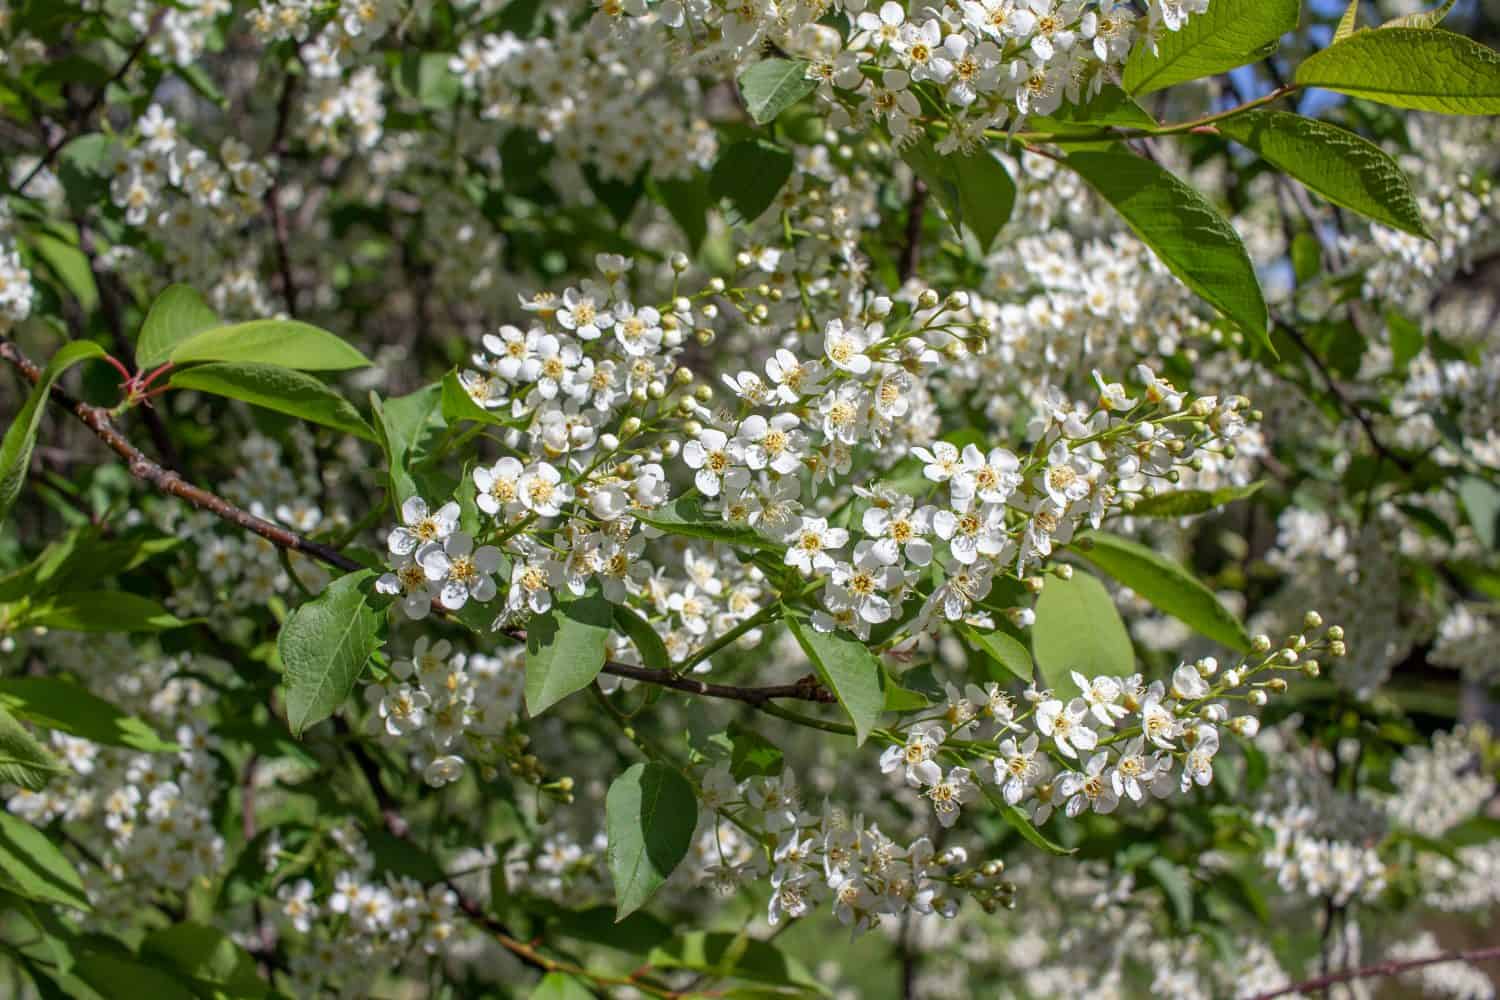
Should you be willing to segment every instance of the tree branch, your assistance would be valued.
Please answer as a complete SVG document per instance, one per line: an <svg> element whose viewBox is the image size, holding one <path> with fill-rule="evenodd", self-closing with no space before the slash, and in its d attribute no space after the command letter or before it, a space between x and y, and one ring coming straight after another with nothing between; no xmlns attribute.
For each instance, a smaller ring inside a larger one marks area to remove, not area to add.
<svg viewBox="0 0 1500 1000"><path fill-rule="evenodd" d="M905 240L899 260L898 273L903 283L916 275L919 261L922 228L928 191L926 186L920 177L913 175L906 220Z"/></svg>
<svg viewBox="0 0 1500 1000"><path fill-rule="evenodd" d="M230 523L261 536L279 547L304 554L337 568L350 571L362 568L358 562L325 545L311 540L242 509L218 495L189 483L176 473L153 461L138 449L115 427L108 411L75 399L55 384L51 394L54 401L70 411L103 442L126 462L131 474L166 494L177 497ZM42 370L8 339L0 337L0 356L34 384L40 380Z"/></svg>
<svg viewBox="0 0 1500 1000"><path fill-rule="evenodd" d="M75 399L54 383L51 398L70 411L126 463L132 475L168 495L174 496L227 522L254 533L285 550L298 552L348 573L365 567L331 547L252 514L211 491L195 486L141 453L114 425L108 411ZM737 701L759 708L776 698L830 704L837 699L811 675L790 684L759 687L744 687L707 683L666 670L658 670L610 661L603 664L604 673L702 696ZM0 336L0 356L34 384L40 381L42 370L8 339ZM505 634L524 643L526 636L524 630L510 628Z"/></svg>
<svg viewBox="0 0 1500 1000"><path fill-rule="evenodd" d="M278 169L272 169L264 200L271 223L282 292L288 316L296 319L298 310L298 297L289 250L289 231L287 218L281 204ZM276 111L276 118L269 154L279 161L285 150L286 131L290 120L292 103L297 77L288 71L285 76Z"/></svg>
<svg viewBox="0 0 1500 1000"><path fill-rule="evenodd" d="M1500 959L1500 945L1483 948L1452 952L1415 959L1389 960L1362 967L1339 971L1282 987L1253 996L1249 1000L1267 1000L1298 993L1309 993L1335 984L1363 978L1388 977L1431 965L1461 961L1469 964Z"/></svg>
<svg viewBox="0 0 1500 1000"><path fill-rule="evenodd" d="M165 15L170 8L162 4L145 31L115 73L96 89L88 104L73 118L79 131L86 127L89 118L105 99L108 88L121 80L143 53L164 19ZM25 189L42 171L50 166L60 151L77 133L64 129L45 150L40 160L14 188L14 194L21 195Z"/></svg>

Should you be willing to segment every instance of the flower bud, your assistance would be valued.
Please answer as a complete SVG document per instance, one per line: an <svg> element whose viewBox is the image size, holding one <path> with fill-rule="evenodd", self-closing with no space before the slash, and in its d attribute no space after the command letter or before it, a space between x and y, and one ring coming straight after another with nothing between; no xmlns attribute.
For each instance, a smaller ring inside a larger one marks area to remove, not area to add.
<svg viewBox="0 0 1500 1000"><path fill-rule="evenodd" d="M1323 619L1319 613L1315 611L1308 611L1305 615L1303 621L1303 626L1304 630L1313 630L1319 628L1322 624Z"/></svg>
<svg viewBox="0 0 1500 1000"><path fill-rule="evenodd" d="M690 263L688 256L684 253L679 251L671 254L669 258L669 265L674 272L681 273L687 270Z"/></svg>
<svg viewBox="0 0 1500 1000"><path fill-rule="evenodd" d="M724 280L720 277L713 277L707 284L707 290L714 294L722 294L726 286Z"/></svg>
<svg viewBox="0 0 1500 1000"><path fill-rule="evenodd" d="M598 442L601 448L606 451L616 451L620 446L620 441L618 437L611 433L605 433L599 437Z"/></svg>
<svg viewBox="0 0 1500 1000"><path fill-rule="evenodd" d="M1346 655L1346 645L1341 641L1336 640L1329 643L1329 655L1336 658L1340 658Z"/></svg>
<svg viewBox="0 0 1500 1000"><path fill-rule="evenodd" d="M624 420L621 425L621 433L627 437L633 436L639 432L642 425L639 417L632 415Z"/></svg>
<svg viewBox="0 0 1500 1000"><path fill-rule="evenodd" d="M940 300L937 292L929 288L921 292L916 303L920 309L933 309L938 305Z"/></svg>
<svg viewBox="0 0 1500 1000"><path fill-rule="evenodd" d="M1326 635L1328 639L1336 641L1344 639L1344 631L1341 626L1335 625L1328 628Z"/></svg>
<svg viewBox="0 0 1500 1000"><path fill-rule="evenodd" d="M1257 634L1252 637L1251 643L1252 649L1255 653L1261 654L1269 651L1271 644L1269 637L1263 634Z"/></svg>
<svg viewBox="0 0 1500 1000"><path fill-rule="evenodd" d="M1251 705L1257 707L1263 707L1269 701L1268 696L1263 689L1257 689L1250 692L1248 696L1248 700Z"/></svg>

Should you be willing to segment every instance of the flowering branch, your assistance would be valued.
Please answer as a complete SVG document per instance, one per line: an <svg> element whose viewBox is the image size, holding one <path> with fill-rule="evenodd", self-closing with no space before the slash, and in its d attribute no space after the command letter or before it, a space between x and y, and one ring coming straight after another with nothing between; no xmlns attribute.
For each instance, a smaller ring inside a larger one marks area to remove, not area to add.
<svg viewBox="0 0 1500 1000"><path fill-rule="evenodd" d="M127 463L130 473L164 493L183 500L227 522L254 533L282 549L297 552L347 572L361 569L361 564L333 548L261 518L206 489L194 485L155 462L134 446L114 425L108 411L74 398L56 385L52 391L53 399L71 412ZM603 666L604 673L707 697L738 701L759 708L776 699L802 700L827 704L835 702L834 696L810 675L791 684L756 687L745 687L706 683L665 670L650 669L611 661ZM34 384L41 379L42 370L12 341L0 336L0 356ZM525 631L511 630L507 635L524 642Z"/></svg>
<svg viewBox="0 0 1500 1000"><path fill-rule="evenodd" d="M96 88L87 105L72 118L82 131L93 113L104 101L109 88L119 83L143 53L164 19L170 7L163 5L152 18L147 28L116 71L110 78ZM64 129L45 150L40 159L13 190L18 195L23 194L28 185L44 170L48 168L61 150L75 135L75 131Z"/></svg>
<svg viewBox="0 0 1500 1000"><path fill-rule="evenodd" d="M1500 945L1482 948L1451 952L1409 960L1389 960L1357 968L1343 970L1285 986L1253 996L1250 1000L1270 1000L1287 995L1309 993L1339 983L1363 978L1388 977L1431 965L1455 962L1475 963L1500 959Z"/></svg>

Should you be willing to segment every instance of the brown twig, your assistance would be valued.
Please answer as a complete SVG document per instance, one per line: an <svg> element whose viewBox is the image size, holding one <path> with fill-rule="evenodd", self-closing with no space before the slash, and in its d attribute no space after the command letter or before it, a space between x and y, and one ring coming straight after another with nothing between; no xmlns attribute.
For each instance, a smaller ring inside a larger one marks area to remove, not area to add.
<svg viewBox="0 0 1500 1000"><path fill-rule="evenodd" d="M180 476L153 461L138 449L115 427L108 411L76 399L54 384L52 399L71 412L105 444L125 461L131 474L166 494L177 497L230 523L263 537L279 547L304 554L346 571L361 569L360 564L335 550L250 513L213 493L189 483ZM0 338L0 356L34 384L40 380L42 370L8 339Z"/></svg>
<svg viewBox="0 0 1500 1000"><path fill-rule="evenodd" d="M138 450L114 425L109 412L76 399L54 384L51 398L71 412L126 463L131 474L166 494L177 497L225 521L256 534L282 549L298 552L347 572L362 569L361 564L331 547L254 515L212 492L187 482L178 474L162 467ZM703 696L738 701L758 708L778 699L799 700L828 704L835 701L834 695L809 675L792 684L757 687L743 687L706 683L665 670L658 670L609 661L601 668L605 673ZM40 380L42 370L11 341L0 336L0 356L34 384ZM526 632L515 628L505 633L523 642Z"/></svg>
<svg viewBox="0 0 1500 1000"><path fill-rule="evenodd" d="M271 222L282 292L288 316L296 319L298 308L298 297L289 250L290 235L286 216L281 205L278 170L273 169L270 174L270 181L264 197L265 205ZM290 120L292 104L297 77L288 71L285 76L276 111L276 120L269 150L270 156L278 158L284 154L287 128Z"/></svg>
<svg viewBox="0 0 1500 1000"><path fill-rule="evenodd" d="M1361 405L1348 397L1321 358L1307 342L1299 329L1289 323L1277 322L1281 328L1312 363L1319 376L1340 409L1354 418L1360 426L1375 452L1380 456L1389 460L1404 472L1410 472L1414 465L1408 458L1393 451L1380 438L1369 416Z"/></svg>
<svg viewBox="0 0 1500 1000"><path fill-rule="evenodd" d="M899 275L903 283L916 275L920 254L921 236L928 190L921 178L913 175L908 207L904 242L899 261Z"/></svg>
<svg viewBox="0 0 1500 1000"><path fill-rule="evenodd" d="M170 8L163 4L152 18L147 28L115 73L97 88L90 100L73 119L80 132L96 109L103 103L109 87L120 82L145 50ZM64 129L46 148L40 160L16 186L13 192L19 195L42 171L50 166L63 146L75 136L75 132Z"/></svg>
<svg viewBox="0 0 1500 1000"><path fill-rule="evenodd" d="M1387 977L1431 965L1461 961L1469 964L1500 959L1500 944L1483 948L1450 952L1416 959L1388 960L1366 966L1334 972L1256 995L1249 1000L1267 1000L1298 993L1307 993L1340 983L1362 978Z"/></svg>

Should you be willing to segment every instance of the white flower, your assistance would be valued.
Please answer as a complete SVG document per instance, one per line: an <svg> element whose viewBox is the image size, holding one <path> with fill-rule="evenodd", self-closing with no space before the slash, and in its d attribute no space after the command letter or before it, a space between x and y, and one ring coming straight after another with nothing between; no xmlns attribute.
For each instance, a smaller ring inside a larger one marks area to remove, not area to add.
<svg viewBox="0 0 1500 1000"><path fill-rule="evenodd" d="M930 531L933 508L928 506L913 510L913 499L902 495L888 506L873 506L862 517L862 526L865 533L873 539L875 552L885 563L896 564L903 554L916 566L927 566L933 557L932 545L923 537Z"/></svg>
<svg viewBox="0 0 1500 1000"><path fill-rule="evenodd" d="M500 550L492 546L483 546L475 551L472 538L464 532L454 532L442 544L428 543L417 555L431 582L440 584L439 599L443 606L451 610L461 609L471 597L482 604L492 600L497 590L492 574L499 568L502 558Z"/></svg>
<svg viewBox="0 0 1500 1000"><path fill-rule="evenodd" d="M402 736L422 728L426 720L426 709L431 705L431 698L425 691L405 684L400 684L389 690L379 702L378 711L380 718L384 720L386 732L393 736Z"/></svg>
<svg viewBox="0 0 1500 1000"><path fill-rule="evenodd" d="M970 770L962 767L955 767L942 780L928 787L925 793L933 804L942 827L951 827L957 819L962 805L975 800L981 795L977 785L973 782Z"/></svg>
<svg viewBox="0 0 1500 1000"><path fill-rule="evenodd" d="M457 502L450 501L434 513L430 512L426 501L420 497L414 496L406 499L401 508L402 525L392 529L388 536L388 546L391 553L398 555L407 555L415 551L420 545L444 541L457 527L460 515L460 508Z"/></svg>
<svg viewBox="0 0 1500 1000"><path fill-rule="evenodd" d="M573 499L573 487L561 482L561 473L548 462L539 462L526 472L519 481L521 503L530 511L541 517L554 517L560 515L561 507Z"/></svg>
<svg viewBox="0 0 1500 1000"><path fill-rule="evenodd" d="M614 314L602 308L601 303L603 296L598 296L586 281L583 290L569 288L564 291L562 306L557 313L557 322L566 329L572 331L582 340L593 340L599 338L604 330L612 326L616 320Z"/></svg>
<svg viewBox="0 0 1500 1000"><path fill-rule="evenodd" d="M908 732L904 746L891 746L882 752L880 763L882 773L890 774L903 767L906 784L915 787L934 784L942 778L942 768L936 763L935 758L946 736L942 728L936 725L923 728L915 728Z"/></svg>
<svg viewBox="0 0 1500 1000"><path fill-rule="evenodd" d="M837 369L859 375L868 374L873 362L865 351L874 339L873 332L858 324L852 324L846 327L842 321L836 318L829 321L825 328L824 345L825 355Z"/></svg>
<svg viewBox="0 0 1500 1000"><path fill-rule="evenodd" d="M791 475L801 466L801 452L806 442L805 435L799 432L800 420L795 413L783 412L775 415L769 420L759 415L751 415L741 422L735 440L741 451L745 464L752 470L770 469L780 475Z"/></svg>
<svg viewBox="0 0 1500 1000"><path fill-rule="evenodd" d="M1016 805L1024 798L1027 792L1040 777L1042 772L1037 755L1039 741L1036 733L1030 733L1024 742L1018 745L1014 738L1007 738L999 744L999 755L993 762L995 782L1001 787L1002 796L1009 805Z"/></svg>
<svg viewBox="0 0 1500 1000"><path fill-rule="evenodd" d="M1206 697L1210 690L1208 683L1193 665L1184 663L1176 668L1171 679L1171 695L1181 701L1195 701Z"/></svg>
<svg viewBox="0 0 1500 1000"><path fill-rule="evenodd" d="M913 455L924 462L923 473L925 478L934 483L948 482L962 467L959 449L947 442L939 441L934 443L931 449L918 446L911 449Z"/></svg>
<svg viewBox="0 0 1500 1000"><path fill-rule="evenodd" d="M1067 772L1057 780L1057 793L1067 799L1065 809L1067 816L1074 817L1089 807L1101 814L1112 812L1118 804L1119 799L1111 784L1111 776L1106 773L1109 753L1101 751L1090 758L1083 772Z"/></svg>
<svg viewBox="0 0 1500 1000"><path fill-rule="evenodd" d="M1076 757L1079 750L1092 750L1098 743L1098 735L1083 722L1088 711L1082 699L1075 698L1065 706L1060 700L1052 699L1044 702L1038 707L1036 717L1037 727L1043 735L1051 737L1059 752L1069 757Z"/></svg>
<svg viewBox="0 0 1500 1000"><path fill-rule="evenodd" d="M1122 693L1120 682L1115 678L1104 674L1089 680L1076 671L1072 671L1071 676L1074 683L1082 692L1082 696L1092 715L1104 726L1113 726L1116 719L1122 718L1128 713L1125 707L1117 703Z"/></svg>
<svg viewBox="0 0 1500 1000"><path fill-rule="evenodd" d="M490 468L478 467L473 470L472 477L477 490L476 503L481 511L498 518L511 515L523 508L520 499L520 484L524 469L517 459L508 456L500 459Z"/></svg>
<svg viewBox="0 0 1500 1000"><path fill-rule="evenodd" d="M848 540L848 532L843 529L829 527L825 518L803 516L799 522L785 537L788 547L785 557L785 563L796 568L805 575L831 571L836 563L829 551L841 548Z"/></svg>
<svg viewBox="0 0 1500 1000"><path fill-rule="evenodd" d="M975 497L987 503L997 504L1005 502L1021 483L1020 462L1012 452L1003 448L993 448L986 457L975 445L969 444L961 452L961 467L953 474L951 486L956 506L966 509Z"/></svg>
<svg viewBox="0 0 1500 1000"><path fill-rule="evenodd" d="M735 467L741 465L743 457L740 445L731 441L723 431L710 427L703 429L695 438L684 445L682 451L683 459L689 467L697 470L694 481L699 491L707 497L717 497L728 479L732 488L738 491L748 483L748 473ZM737 478L733 474L737 471L742 474Z"/></svg>

